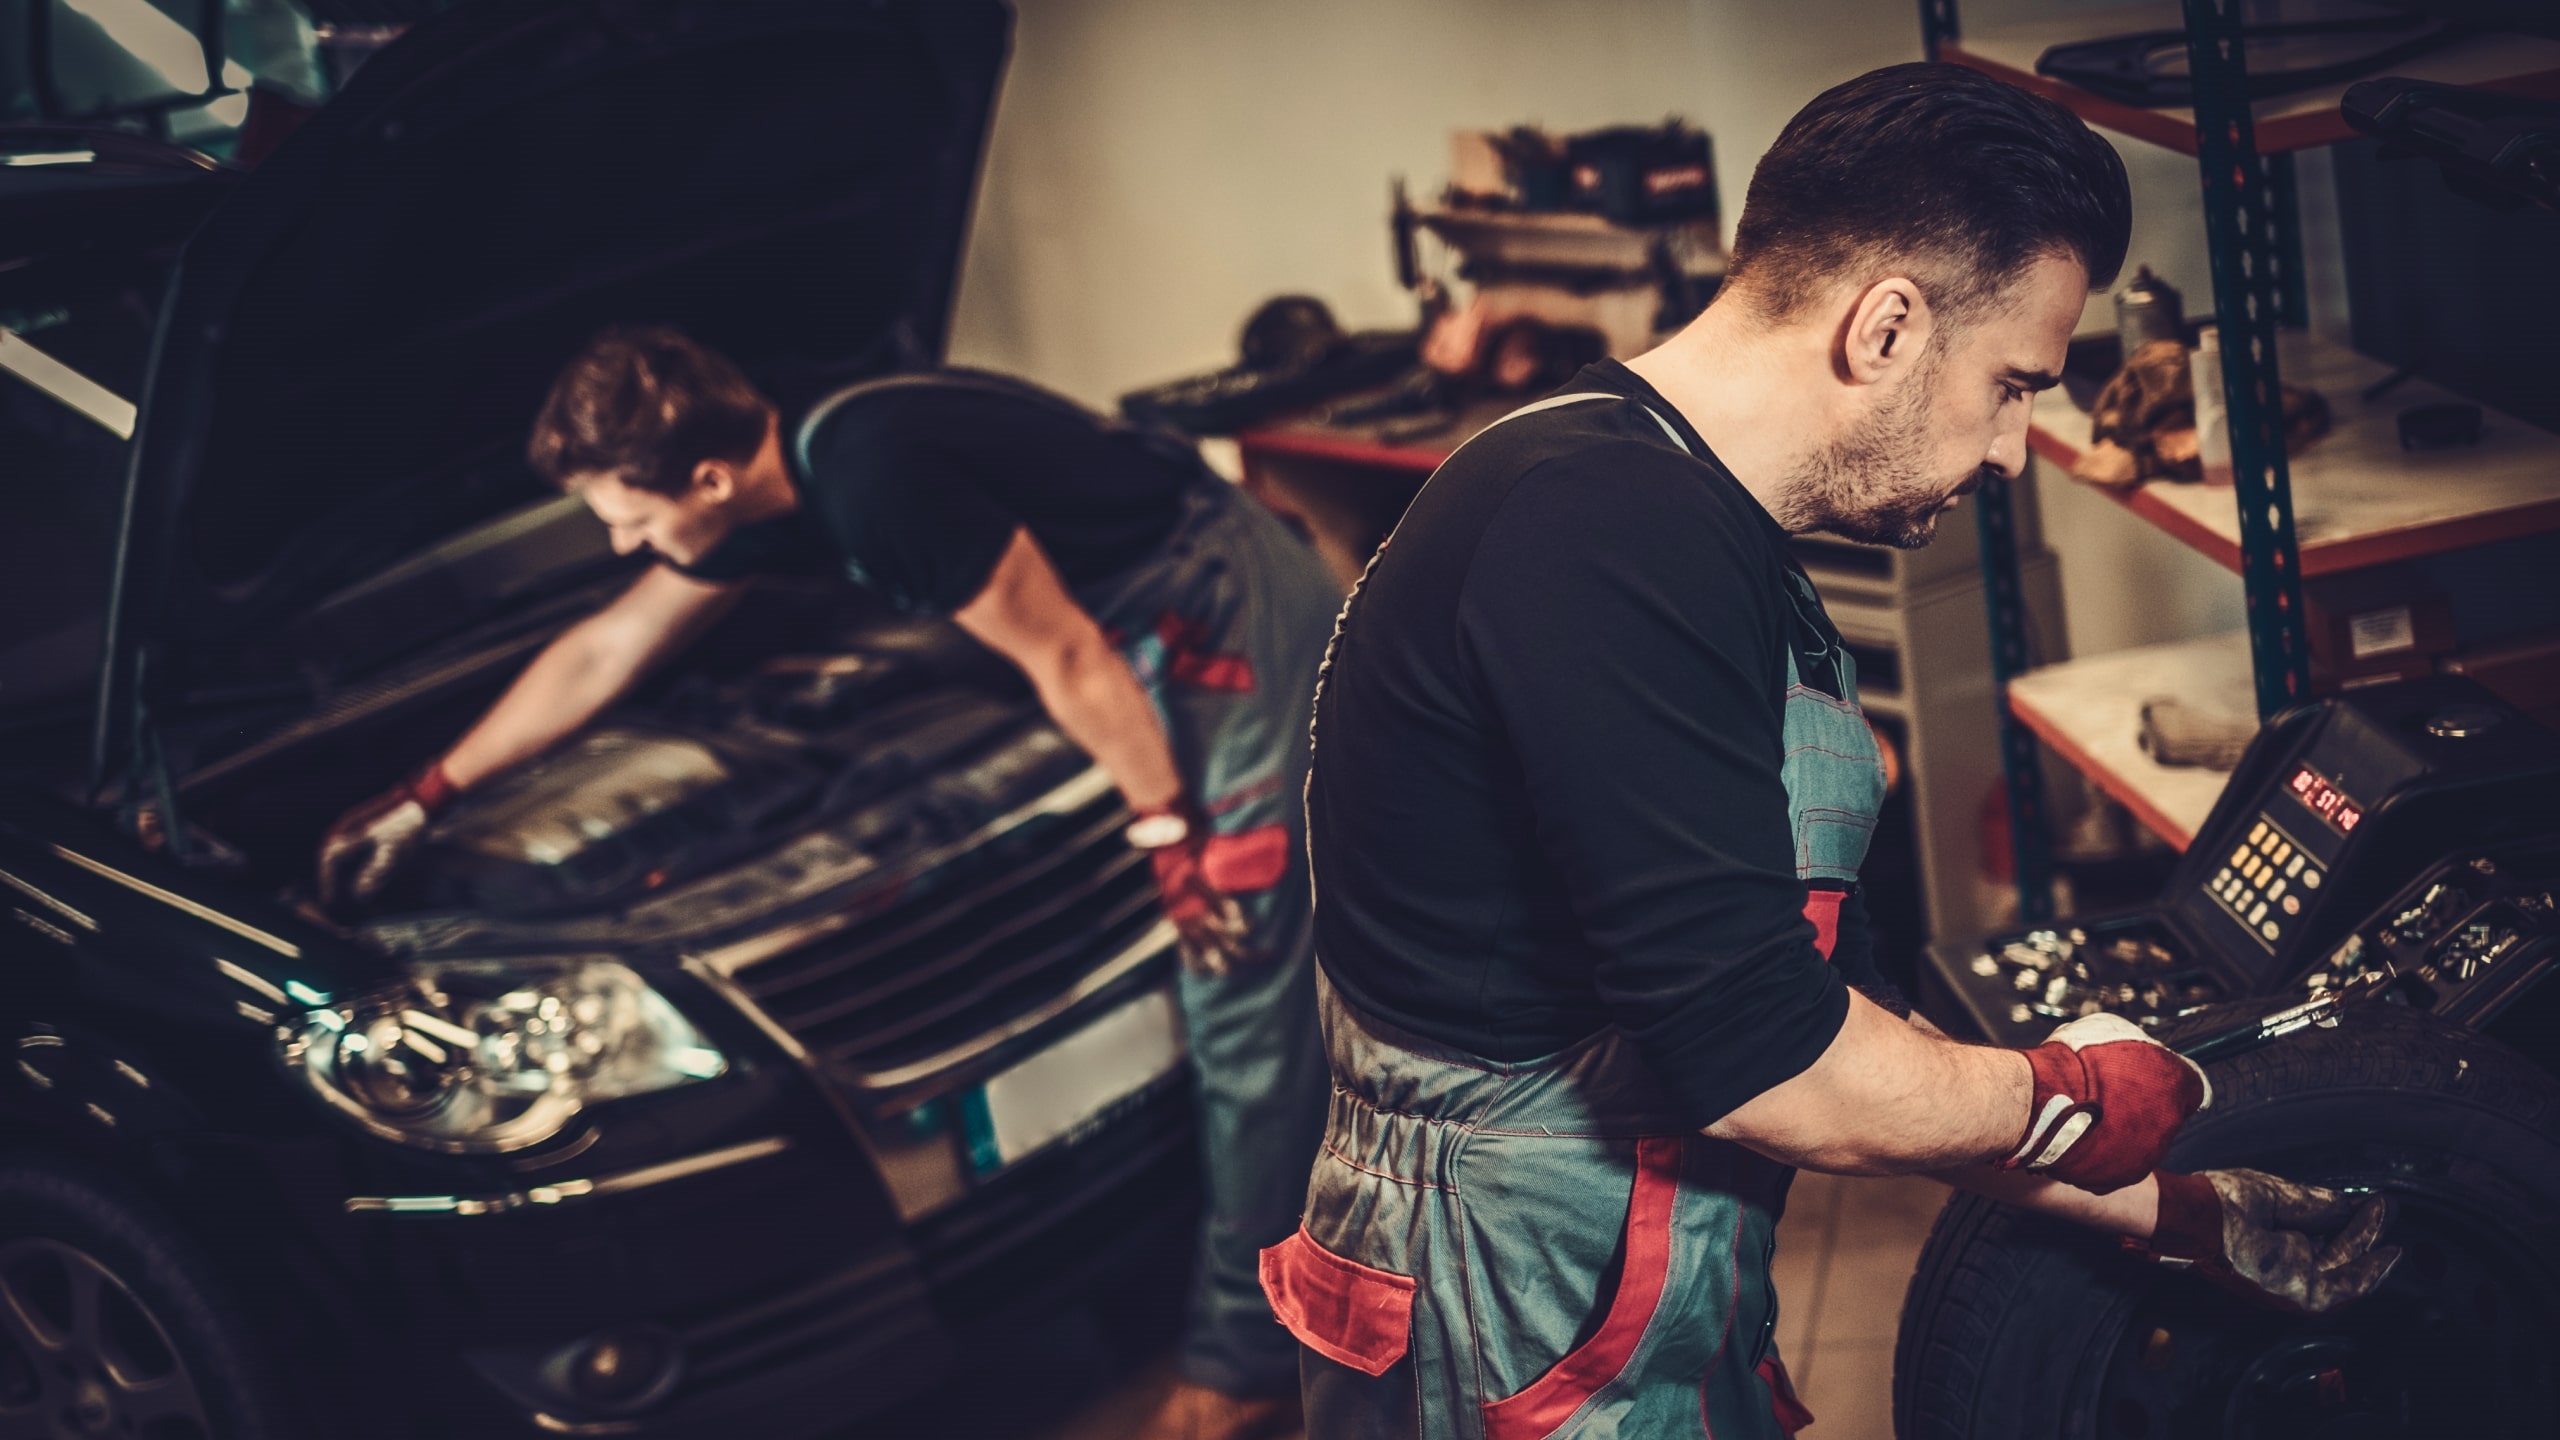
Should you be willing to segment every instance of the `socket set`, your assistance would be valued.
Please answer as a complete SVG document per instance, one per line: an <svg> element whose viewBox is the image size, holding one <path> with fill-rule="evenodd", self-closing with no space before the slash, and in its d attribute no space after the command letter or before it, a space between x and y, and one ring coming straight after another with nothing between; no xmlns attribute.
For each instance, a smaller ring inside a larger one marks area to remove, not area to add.
<svg viewBox="0 0 2560 1440"><path fill-rule="evenodd" d="M2191 1009L2221 1000L2234 993L2225 976L2179 952L2165 934L2131 916L2131 923L2102 921L2031 931L1994 941L1972 957L1967 968L1973 983L1964 987L1968 1010L2002 1043L2035 1044L2057 1024L2101 1012L2118 1014L2150 1028Z"/></svg>
<svg viewBox="0 0 2560 1440"><path fill-rule="evenodd" d="M2466 1024L2482 1023L2540 978L2560 952L2560 845L2458 857L2433 865L2386 903L2302 979L2307 992L2315 996L2369 977L2385 985L2389 997Z"/></svg>

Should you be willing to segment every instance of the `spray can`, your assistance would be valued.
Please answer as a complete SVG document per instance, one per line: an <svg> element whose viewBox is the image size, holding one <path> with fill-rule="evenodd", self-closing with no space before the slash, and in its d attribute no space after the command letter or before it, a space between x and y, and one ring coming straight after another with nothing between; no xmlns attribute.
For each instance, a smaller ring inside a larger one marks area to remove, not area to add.
<svg viewBox="0 0 2560 1440"><path fill-rule="evenodd" d="M2165 339L2184 341L2182 298L2178 291L2142 265L2134 278L2116 293L2114 300L2119 338L2127 361L2145 343Z"/></svg>

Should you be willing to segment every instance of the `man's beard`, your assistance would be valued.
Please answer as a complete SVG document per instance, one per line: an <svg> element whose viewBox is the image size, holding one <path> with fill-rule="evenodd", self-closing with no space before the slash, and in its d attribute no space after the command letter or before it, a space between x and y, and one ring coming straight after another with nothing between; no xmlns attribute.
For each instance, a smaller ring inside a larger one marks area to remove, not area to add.
<svg viewBox="0 0 2560 1440"><path fill-rule="evenodd" d="M1855 541L1904 549L1924 548L1933 538L1939 518L1952 496L1971 493L1985 478L1981 470L1957 487L1913 473L1912 464L1930 453L1928 418L1935 397L1937 365L1934 356L1903 386L1903 393L1849 433L1831 442L1799 465L1781 487L1778 520L1788 531L1824 530Z"/></svg>

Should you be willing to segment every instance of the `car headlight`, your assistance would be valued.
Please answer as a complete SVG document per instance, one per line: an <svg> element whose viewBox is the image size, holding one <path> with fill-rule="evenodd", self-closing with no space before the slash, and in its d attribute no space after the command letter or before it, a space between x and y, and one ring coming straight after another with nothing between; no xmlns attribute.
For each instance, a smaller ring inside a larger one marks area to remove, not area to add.
<svg viewBox="0 0 2560 1440"><path fill-rule="evenodd" d="M627 966L607 958L428 961L412 965L408 981L337 1006L311 1010L288 1052L321 1098L377 1134L408 1144L451 1152L510 1152L555 1136L587 1103L658 1090L722 1074L727 1062L663 996Z"/></svg>

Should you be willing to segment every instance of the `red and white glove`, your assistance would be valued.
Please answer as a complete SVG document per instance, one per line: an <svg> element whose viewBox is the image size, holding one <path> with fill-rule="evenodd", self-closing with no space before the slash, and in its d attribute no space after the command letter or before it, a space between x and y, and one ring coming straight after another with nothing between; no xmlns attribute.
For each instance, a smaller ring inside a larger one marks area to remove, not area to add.
<svg viewBox="0 0 2560 1440"><path fill-rule="evenodd" d="M1223 975L1242 957L1247 926L1238 903L1211 880L1205 858L1212 832L1204 817L1178 800L1172 805L1142 812L1125 833L1130 844L1148 853L1167 919L1175 925L1185 965L1202 975Z"/></svg>
<svg viewBox="0 0 2560 1440"><path fill-rule="evenodd" d="M429 823L452 804L460 793L438 759L408 779L343 814L322 838L318 867L318 885L323 904L336 904L342 899L370 901L422 837Z"/></svg>
<svg viewBox="0 0 2560 1440"><path fill-rule="evenodd" d="M2263 1307L2291 1314L2323 1315L2364 1297L2378 1287L2400 1257L2399 1247L2377 1244L2390 1216L2389 1202L2379 1195L2358 1200L2321 1187L2303 1185L2252 1169L2223 1169L2190 1174L2159 1172L2159 1214L2149 1243L2127 1240L2128 1248L2170 1267L2191 1267L2199 1278Z"/></svg>
<svg viewBox="0 0 2560 1440"><path fill-rule="evenodd" d="M2211 1089L2202 1069L2121 1016L2099 1013L2058 1026L2045 1044L2024 1052L2033 1070L2033 1102L2019 1144L2000 1168L2025 1170L2102 1195L2136 1182L2156 1170L2175 1134L2189 1116L2211 1104Z"/></svg>

